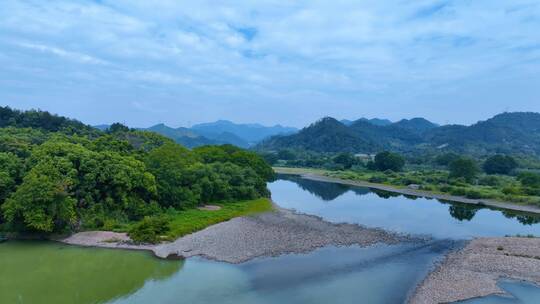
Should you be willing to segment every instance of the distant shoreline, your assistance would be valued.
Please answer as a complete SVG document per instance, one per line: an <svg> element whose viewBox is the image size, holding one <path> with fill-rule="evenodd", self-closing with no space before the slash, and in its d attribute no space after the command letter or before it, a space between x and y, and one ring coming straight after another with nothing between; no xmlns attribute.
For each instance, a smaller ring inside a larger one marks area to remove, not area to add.
<svg viewBox="0 0 540 304"><path fill-rule="evenodd" d="M325 176L308 169L303 171L300 167L298 170L292 170L285 168L273 167L274 171L279 174L283 174L296 175L306 179L317 181L336 183L354 186L364 187L413 196L430 198L474 205L494 207L496 208L503 209L540 214L540 207L529 205L521 205L513 203L497 201L486 199L470 199L465 197L443 194L439 194L427 191L404 188L400 188L393 186L363 181L348 180Z"/></svg>

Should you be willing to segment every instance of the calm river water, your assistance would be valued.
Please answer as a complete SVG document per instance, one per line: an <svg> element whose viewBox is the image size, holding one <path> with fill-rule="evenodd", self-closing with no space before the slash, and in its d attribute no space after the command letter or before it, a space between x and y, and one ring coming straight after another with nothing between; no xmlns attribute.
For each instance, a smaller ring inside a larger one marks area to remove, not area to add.
<svg viewBox="0 0 540 304"><path fill-rule="evenodd" d="M340 248L326 247L304 255L287 255L275 258L264 258L237 265L209 261L199 258L189 259L184 262L159 260L144 252L82 248L47 242L7 242L0 245L0 303L54 304L113 304L154 303L158 304L249 303L403 303L435 262L451 248L463 240L476 236L540 235L540 218L524 213L515 213L419 198L410 198L385 192L373 192L368 189L307 180L291 176L283 176L269 185L273 200L282 207L295 209L301 212L318 215L329 221L356 223L372 227L379 227L402 233L433 235L433 242L419 244L379 245L366 248L352 247ZM503 281L500 286L514 294L515 298L490 297L465 303L539 303L540 289L527 284Z"/></svg>

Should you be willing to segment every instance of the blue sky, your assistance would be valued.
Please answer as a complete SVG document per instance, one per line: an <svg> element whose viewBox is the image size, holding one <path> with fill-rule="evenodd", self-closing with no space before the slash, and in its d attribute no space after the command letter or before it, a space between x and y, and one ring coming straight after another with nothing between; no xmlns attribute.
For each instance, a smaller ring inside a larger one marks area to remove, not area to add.
<svg viewBox="0 0 540 304"><path fill-rule="evenodd" d="M135 126L147 126L160 122L178 126L219 119L302 126L324 116L340 118L379 117L393 120L422 116L439 123L471 123L504 111L540 111L540 0L503 0L407 1L401 0L335 1L226 1L145 1L122 0L84 1L19 1L3 0L0 5L0 104L22 109L39 108L79 119L91 124L119 121Z"/></svg>

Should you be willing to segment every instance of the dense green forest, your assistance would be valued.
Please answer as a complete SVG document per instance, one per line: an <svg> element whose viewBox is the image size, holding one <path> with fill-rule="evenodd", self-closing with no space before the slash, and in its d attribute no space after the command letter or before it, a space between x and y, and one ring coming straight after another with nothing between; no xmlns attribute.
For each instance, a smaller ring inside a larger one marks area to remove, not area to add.
<svg viewBox="0 0 540 304"><path fill-rule="evenodd" d="M379 124L362 119L344 124L330 117L324 118L303 129L298 133L286 136L275 136L260 143L256 148L260 151L278 151L282 149L292 149L312 151L322 153L334 152L369 153L379 152L385 150L419 156L453 152L478 157L493 154L511 154L540 156L540 113L518 112L499 114L485 121L481 121L470 126L454 125L439 126L421 118L401 121L389 124Z"/></svg>
<svg viewBox="0 0 540 304"><path fill-rule="evenodd" d="M200 147L190 150L161 135L151 132L130 129L120 124L114 124L103 132L79 122L42 111L19 111L0 106L0 228L5 231L32 233L58 233L88 229L100 229L143 220L138 227L142 229L162 225L159 215L174 213L179 210L188 210L202 204L213 203L227 204L270 196L265 183L274 176L271 167L257 154L229 145ZM246 211L237 205L232 205L231 210Z"/></svg>

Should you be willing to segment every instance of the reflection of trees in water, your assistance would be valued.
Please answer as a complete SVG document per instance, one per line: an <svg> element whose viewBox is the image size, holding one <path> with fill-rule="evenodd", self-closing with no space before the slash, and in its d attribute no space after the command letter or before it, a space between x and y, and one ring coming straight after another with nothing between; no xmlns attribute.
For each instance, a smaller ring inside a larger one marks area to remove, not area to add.
<svg viewBox="0 0 540 304"><path fill-rule="evenodd" d="M371 191L368 188L352 187L346 185L335 183L317 181L301 178L300 176L292 175L278 175L279 179L290 181L295 183L301 188L320 198L325 201L331 201L342 195L348 191L351 190L358 195L363 195L367 194Z"/></svg>
<svg viewBox="0 0 540 304"><path fill-rule="evenodd" d="M157 259L148 253L105 249L73 247L50 242L9 242L0 246L0 267L3 276L10 280L0 279L0 303L19 303L20 299L24 299L24 303L84 304L101 303L108 303L113 300L133 294L144 286L146 282L151 281L165 280L182 269L183 261L169 261Z"/></svg>
<svg viewBox="0 0 540 304"><path fill-rule="evenodd" d="M372 188L371 191L379 197L385 199L393 198L394 197L398 197L402 195L399 193L393 192L377 189Z"/></svg>
<svg viewBox="0 0 540 304"><path fill-rule="evenodd" d="M472 205L456 204L451 204L449 207L449 212L452 217L460 221L471 221L474 217L476 213L481 208L470 206Z"/></svg>
<svg viewBox="0 0 540 304"><path fill-rule="evenodd" d="M485 206L468 204L451 201L442 199L438 199L439 202L443 204L448 204L449 206L448 210L450 215L454 218L460 221L471 221L475 216L477 211L486 208Z"/></svg>
<svg viewBox="0 0 540 304"><path fill-rule="evenodd" d="M506 218L515 219L520 223L524 225L531 225L540 223L540 216L533 214L525 212L509 210L502 209L484 205L476 205L461 203L445 200L439 199L439 203L440 202L444 204L449 204L449 212L452 217L461 221L471 221L474 217L477 211L483 209L488 209L494 211L498 211L502 213Z"/></svg>
<svg viewBox="0 0 540 304"><path fill-rule="evenodd" d="M540 223L540 216L523 212L510 210L503 210L502 213L505 217L510 218L514 218L519 222L524 225L531 225Z"/></svg>

